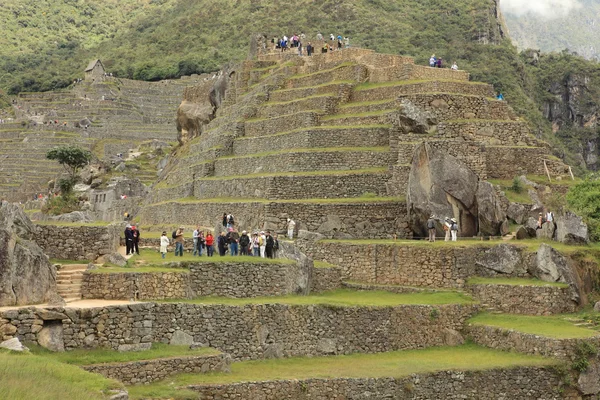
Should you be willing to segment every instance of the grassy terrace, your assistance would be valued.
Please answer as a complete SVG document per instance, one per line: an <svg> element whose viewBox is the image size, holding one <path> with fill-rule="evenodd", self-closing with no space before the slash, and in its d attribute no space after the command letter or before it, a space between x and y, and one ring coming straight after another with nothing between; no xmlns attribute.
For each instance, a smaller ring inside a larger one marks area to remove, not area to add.
<svg viewBox="0 0 600 400"><path fill-rule="evenodd" d="M373 152L389 152L390 150L389 146L382 146L380 147L328 147L306 148L295 148L256 153L239 156L227 156L219 157L218 160L229 159L243 159L276 155L295 153L311 153L334 152L364 152L368 151Z"/></svg>
<svg viewBox="0 0 600 400"><path fill-rule="evenodd" d="M510 329L515 331L558 339L576 338L581 339L588 338L600 335L598 331L581 326L577 326L574 321L578 319L573 315L537 316L532 316L508 314L494 314L484 313L475 316L468 321L469 324L492 326L505 329Z"/></svg>
<svg viewBox="0 0 600 400"><path fill-rule="evenodd" d="M432 79L430 80L407 80L399 81L379 82L375 83L369 82L359 84L355 86L354 90L357 91L365 90L384 87L388 87L401 86L415 84L434 82L459 82L466 85L489 85L483 82L465 81L448 80L440 79Z"/></svg>
<svg viewBox="0 0 600 400"><path fill-rule="evenodd" d="M73 399L104 400L108 397L101 393L108 394L108 390L122 388L122 384L114 380L107 379L97 374L88 373L76 366L66 364L48 357L32 354L15 354L0 350L0 399L21 400L31 400L35 399L54 400Z"/></svg>
<svg viewBox="0 0 600 400"><path fill-rule="evenodd" d="M153 343L150 350L130 352L119 352L115 350L101 348L91 349L77 349L66 352L53 352L37 345L27 345L33 354L42 356L63 363L75 365L87 365L109 363L118 363L163 358L189 356L203 356L219 354L218 350L206 347L194 349L190 349L189 346L174 346L161 343Z"/></svg>
<svg viewBox="0 0 600 400"><path fill-rule="evenodd" d="M309 131L328 130L337 129L341 130L360 129L388 129L393 126L389 124L371 124L369 125L328 125L305 127L294 129L289 131L281 132L276 133L271 135L257 136L247 137L239 137L235 138L236 141L253 140L260 138L270 138L285 135L302 132Z"/></svg>
<svg viewBox="0 0 600 400"><path fill-rule="evenodd" d="M563 287L567 288L569 284L557 282L548 282L536 279L514 278L493 278L475 277L468 280L468 284L480 284L503 285L526 286L546 286Z"/></svg>
<svg viewBox="0 0 600 400"><path fill-rule="evenodd" d="M350 198L339 198L317 199L297 199L273 200L254 198L250 199L238 198L221 198L199 199L192 197L170 200L152 204L153 205L160 205L172 203L191 204L220 203L295 203L310 204L333 203L337 204L342 203L357 203L380 202L403 202L406 200L402 197L389 197L365 196Z"/></svg>
<svg viewBox="0 0 600 400"><path fill-rule="evenodd" d="M383 291L356 291L344 289L305 296L295 295L276 297L243 298L203 297L190 300L168 300L164 302L182 302L196 304L218 304L234 306L240 306L252 304L276 304L299 305L324 305L344 307L360 306L381 307L387 307L403 305L432 305L455 304L473 304L474 300L464 293L451 291L408 293L394 293Z"/></svg>
<svg viewBox="0 0 600 400"><path fill-rule="evenodd" d="M226 384L240 382L269 381L288 379L333 378L367 378L400 377L451 370L484 370L500 368L510 368L520 366L548 366L556 364L555 360L534 356L492 350L470 344L456 347L441 347L422 350L399 351L375 354L358 354L339 356L304 358L294 358L240 362L231 364L231 373L184 374L171 377L167 380L148 385L128 387L131 399L156 398L169 398L178 399L197 398L197 393L194 397L188 390L180 391L175 388L190 385Z"/></svg>
<svg viewBox="0 0 600 400"><path fill-rule="evenodd" d="M382 116L391 112L397 111L393 109L389 109L387 110L383 110L367 112L348 114L338 114L328 115L320 118L321 121L325 121L332 120L348 118L369 117L374 116Z"/></svg>

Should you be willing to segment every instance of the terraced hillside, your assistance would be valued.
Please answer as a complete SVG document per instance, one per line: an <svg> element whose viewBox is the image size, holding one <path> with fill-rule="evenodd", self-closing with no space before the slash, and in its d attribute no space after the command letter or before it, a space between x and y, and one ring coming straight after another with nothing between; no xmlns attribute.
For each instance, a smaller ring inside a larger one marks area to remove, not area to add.
<svg viewBox="0 0 600 400"><path fill-rule="evenodd" d="M2 174L0 181L0 197L12 201L21 201L31 197L34 193L47 192L47 185L62 169L58 163L44 159L46 151L55 146L65 144L75 144L92 150L100 158L107 158L137 147L142 142L154 139L169 142L176 142L177 135L174 118L184 87L194 83L193 78L155 82L146 82L112 78L107 78L104 82L93 83L84 81L64 91L37 93L21 93L13 106L16 118L15 122L0 125L0 170ZM147 180L153 181L156 176L150 175Z"/></svg>
<svg viewBox="0 0 600 400"><path fill-rule="evenodd" d="M342 233L360 237L407 237L411 235L407 225L405 195L414 149L422 143L444 150L465 163L482 179L495 178L511 179L520 174L545 174L544 159L551 175L565 174L565 166L550 155L548 145L531 135L525 122L519 119L506 102L495 100L491 85L469 81L468 72L417 66L410 57L380 54L364 49L352 48L311 57L264 53L256 61L246 61L236 69L223 104L201 135L182 148L152 192L141 218L142 222L153 224L185 223L191 214L204 226L215 226L223 212L234 213L241 228L263 226L273 229L283 229L288 216L300 221L304 230L326 230L331 226L345 226Z"/></svg>

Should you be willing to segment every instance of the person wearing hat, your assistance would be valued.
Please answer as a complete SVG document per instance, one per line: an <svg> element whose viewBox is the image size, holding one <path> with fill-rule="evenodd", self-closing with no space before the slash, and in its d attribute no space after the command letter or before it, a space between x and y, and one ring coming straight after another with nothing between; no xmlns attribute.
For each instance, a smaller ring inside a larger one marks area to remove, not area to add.
<svg viewBox="0 0 600 400"><path fill-rule="evenodd" d="M452 241L457 241L457 237L458 229L457 220L454 218L452 218L451 221L451 225L450 229L452 238Z"/></svg>
<svg viewBox="0 0 600 400"><path fill-rule="evenodd" d="M451 229L452 224L450 218L446 217L444 221L443 227L445 234L444 242L445 241L450 241L451 233L450 231Z"/></svg>
<svg viewBox="0 0 600 400"><path fill-rule="evenodd" d="M260 240L258 234L258 232L254 232L251 241L253 250L253 254L251 255L256 256L254 257L261 255L259 254L260 244Z"/></svg>
<svg viewBox="0 0 600 400"><path fill-rule="evenodd" d="M126 255L134 254L133 253L133 234L131 225L127 224L126 227L124 234L125 236L126 251Z"/></svg>
<svg viewBox="0 0 600 400"><path fill-rule="evenodd" d="M433 213L427 221L428 236L429 242L435 242L436 234L436 226L435 215L434 217Z"/></svg>
<svg viewBox="0 0 600 400"><path fill-rule="evenodd" d="M249 251L250 242L250 238L247 234L247 231L243 230L241 235L239 239L240 253L240 255L245 256L247 256Z"/></svg>
<svg viewBox="0 0 600 400"><path fill-rule="evenodd" d="M185 240L183 235L184 233L184 227L181 227L176 231L175 236L175 256L179 255L183 257L184 248L184 244Z"/></svg>
<svg viewBox="0 0 600 400"><path fill-rule="evenodd" d="M163 231L161 236L160 239L160 251L162 255L162 258L165 259L167 251L168 245L169 247L170 242L167 236L167 232L165 231Z"/></svg>

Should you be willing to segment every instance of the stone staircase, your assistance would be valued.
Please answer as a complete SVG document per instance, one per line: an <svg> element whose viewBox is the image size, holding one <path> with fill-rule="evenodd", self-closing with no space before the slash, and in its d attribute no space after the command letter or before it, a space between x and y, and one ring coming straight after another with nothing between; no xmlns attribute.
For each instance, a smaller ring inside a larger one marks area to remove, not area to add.
<svg viewBox="0 0 600 400"><path fill-rule="evenodd" d="M79 300L82 298L81 289L83 274L87 268L87 264L62 264L61 267L57 271L57 289L58 293L66 302L70 302Z"/></svg>
<svg viewBox="0 0 600 400"><path fill-rule="evenodd" d="M194 139L182 152L182 156L154 188L141 221L153 224L173 223L181 215L197 215L201 224L211 227L223 212L208 204L219 203L238 216L240 227L252 229L267 220L270 229L282 229L288 216L302 216L303 229L318 228L335 216L337 232L363 231L365 237L406 237L410 235L405 223L404 200L413 151L418 144L425 142L444 149L467 164L483 179L500 176L510 178L524 173L543 174L539 156L548 153L548 146L534 138L506 102L495 100L492 85L470 82L468 72L417 66L410 57L378 54L366 49L347 49L310 57L270 54L260 56L258 61L245 61L236 75L236 80L227 92L224 104L199 138ZM365 210L357 222L355 210ZM308 203L312 212L304 213ZM184 199L186 204L178 204L178 199Z"/></svg>

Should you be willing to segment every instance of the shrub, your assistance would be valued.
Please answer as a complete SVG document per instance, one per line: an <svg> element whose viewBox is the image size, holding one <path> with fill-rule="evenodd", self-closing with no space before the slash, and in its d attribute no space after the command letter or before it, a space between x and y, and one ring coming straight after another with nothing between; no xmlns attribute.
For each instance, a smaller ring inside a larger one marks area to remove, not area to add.
<svg viewBox="0 0 600 400"><path fill-rule="evenodd" d="M523 183L519 177L514 177L512 181L512 186L511 184L510 190L516 193L522 193L524 190L525 189Z"/></svg>
<svg viewBox="0 0 600 400"><path fill-rule="evenodd" d="M582 217L588 225L589 234L592 241L596 241L600 240L600 180L596 179L588 179L571 188L566 197L568 206Z"/></svg>

